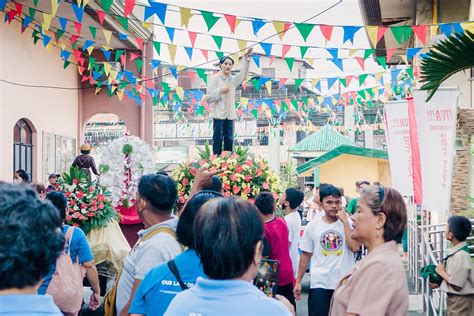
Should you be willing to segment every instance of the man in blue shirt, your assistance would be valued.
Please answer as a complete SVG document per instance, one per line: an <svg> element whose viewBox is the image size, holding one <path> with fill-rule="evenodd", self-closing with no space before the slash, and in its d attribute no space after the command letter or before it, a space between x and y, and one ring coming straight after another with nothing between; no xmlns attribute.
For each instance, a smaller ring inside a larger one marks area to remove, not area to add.
<svg viewBox="0 0 474 316"><path fill-rule="evenodd" d="M51 266L58 258L63 248L64 242L64 235L56 229L61 223L59 213L50 202L39 200L35 191L28 186L0 183L0 247L0 256L2 264L0 264L0 315L63 315L55 305L51 297L46 295L37 295L37 290L41 282L42 277L47 274Z"/></svg>
<svg viewBox="0 0 474 316"><path fill-rule="evenodd" d="M222 196L221 194L213 191L200 191L193 197L188 202L183 210L177 226L177 239L182 245L188 247L188 250L177 256L174 260L177 271L182 282L181 285L178 279L171 270L168 263L163 263L152 269L145 277L138 288L131 306L129 310L129 314L136 315L163 315L173 298L186 287L191 288L198 277L205 277L201 262L194 249L194 240L193 225L195 216L203 204L211 199Z"/></svg>

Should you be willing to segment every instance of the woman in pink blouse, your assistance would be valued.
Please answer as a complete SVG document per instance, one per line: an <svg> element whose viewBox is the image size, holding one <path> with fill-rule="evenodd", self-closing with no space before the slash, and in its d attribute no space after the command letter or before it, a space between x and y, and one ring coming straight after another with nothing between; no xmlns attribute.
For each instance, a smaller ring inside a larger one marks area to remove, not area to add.
<svg viewBox="0 0 474 316"><path fill-rule="evenodd" d="M331 316L351 316L355 315L366 316L374 316L383 315L392 316L407 315L409 302L407 281L405 272L397 245L401 241L407 221L407 212L403 198L397 190L376 185L365 187L362 192L357 207L357 211L353 218L354 230L351 237L365 245L368 250L368 255L362 260L341 279L336 287L331 305Z"/></svg>

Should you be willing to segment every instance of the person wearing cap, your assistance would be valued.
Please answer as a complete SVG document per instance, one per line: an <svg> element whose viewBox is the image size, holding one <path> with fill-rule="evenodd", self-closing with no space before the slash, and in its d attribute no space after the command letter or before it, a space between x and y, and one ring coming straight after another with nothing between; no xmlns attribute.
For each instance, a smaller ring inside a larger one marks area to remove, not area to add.
<svg viewBox="0 0 474 316"><path fill-rule="evenodd" d="M85 172L89 180L91 180L91 170L97 176L99 176L99 172L97 170L94 159L90 154L91 148L90 144L85 144L81 145L80 150L81 150L81 154L76 157L72 165L73 167L77 167Z"/></svg>
<svg viewBox="0 0 474 316"><path fill-rule="evenodd" d="M212 103L211 116L213 119L213 154L220 155L222 151L222 143L224 143L224 151L233 151L234 121L238 119L235 107L235 92L238 86L240 86L245 79L249 69L249 62L253 49L249 48L242 59L239 74L232 76L231 72L235 61L229 56L225 56L219 60L219 65L220 71L209 80L206 97L206 101Z"/></svg>
<svg viewBox="0 0 474 316"><path fill-rule="evenodd" d="M58 189L57 184L57 180L60 176L59 174L51 173L48 178L49 184L46 189L46 194L50 192L55 191Z"/></svg>

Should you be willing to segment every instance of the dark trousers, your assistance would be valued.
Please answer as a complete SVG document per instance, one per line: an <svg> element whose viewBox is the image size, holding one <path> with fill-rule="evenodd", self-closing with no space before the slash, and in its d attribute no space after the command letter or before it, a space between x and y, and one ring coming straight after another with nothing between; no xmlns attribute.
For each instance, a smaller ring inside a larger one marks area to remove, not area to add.
<svg viewBox="0 0 474 316"><path fill-rule="evenodd" d="M234 124L234 120L227 120L213 119L213 153L216 155L220 155L222 151L222 142L224 142L224 151L228 151L233 152L233 144Z"/></svg>
<svg viewBox="0 0 474 316"><path fill-rule="evenodd" d="M308 304L308 308L309 316L328 316L330 308L331 301L334 290L330 290L321 288L317 288L313 289L309 290Z"/></svg>
<svg viewBox="0 0 474 316"><path fill-rule="evenodd" d="M296 312L296 303L295 298L293 292L293 283L288 283L290 284L282 285L278 285L277 288L276 294L277 294L284 296L294 307Z"/></svg>

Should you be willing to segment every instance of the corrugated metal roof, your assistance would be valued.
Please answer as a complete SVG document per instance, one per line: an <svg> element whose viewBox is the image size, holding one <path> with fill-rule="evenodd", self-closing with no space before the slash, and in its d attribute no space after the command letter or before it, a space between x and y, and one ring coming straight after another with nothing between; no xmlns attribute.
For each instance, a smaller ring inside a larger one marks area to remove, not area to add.
<svg viewBox="0 0 474 316"><path fill-rule="evenodd" d="M344 145L355 146L357 145L347 137L336 131L330 126L326 125L318 131L315 132L303 139L290 149L290 151L297 151L301 152L308 151L324 151L322 152L330 151L338 147Z"/></svg>

